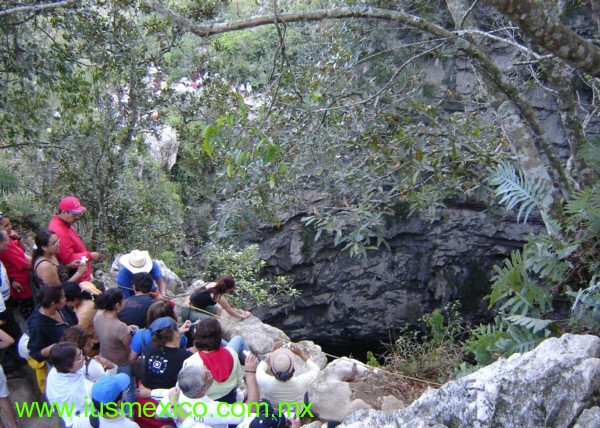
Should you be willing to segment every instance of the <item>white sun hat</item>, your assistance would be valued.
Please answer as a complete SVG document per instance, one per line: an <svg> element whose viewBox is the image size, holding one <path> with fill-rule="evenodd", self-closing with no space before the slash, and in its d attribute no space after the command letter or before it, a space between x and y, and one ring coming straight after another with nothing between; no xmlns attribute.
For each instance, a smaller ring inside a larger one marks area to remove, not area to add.
<svg viewBox="0 0 600 428"><path fill-rule="evenodd" d="M133 250L133 251L120 257L120 261L121 265L131 272L135 274L136 273L144 272L149 273L152 269L152 260L149 255L148 251Z"/></svg>

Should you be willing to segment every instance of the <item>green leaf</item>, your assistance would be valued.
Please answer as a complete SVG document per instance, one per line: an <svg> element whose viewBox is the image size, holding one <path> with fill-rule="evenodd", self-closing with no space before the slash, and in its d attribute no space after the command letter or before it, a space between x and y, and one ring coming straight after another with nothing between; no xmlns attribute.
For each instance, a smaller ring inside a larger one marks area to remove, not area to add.
<svg viewBox="0 0 600 428"><path fill-rule="evenodd" d="M203 147L208 156L212 156L214 150L211 144L211 142L209 138L205 138L204 141Z"/></svg>
<svg viewBox="0 0 600 428"><path fill-rule="evenodd" d="M517 216L517 222L523 215L525 224L530 213L534 208L542 206L544 201L549 194L551 187L548 182L540 178L534 181L527 179L521 171L517 172L510 164L498 164L496 170L492 171L492 176L490 179L490 184L497 186L495 194L502 197L499 204L504 204L510 209L520 206Z"/></svg>
<svg viewBox="0 0 600 428"><path fill-rule="evenodd" d="M513 315L505 318L505 319L513 324L521 326L533 331L533 333L537 333L546 329L556 322L553 320L546 320L524 316L518 315Z"/></svg>

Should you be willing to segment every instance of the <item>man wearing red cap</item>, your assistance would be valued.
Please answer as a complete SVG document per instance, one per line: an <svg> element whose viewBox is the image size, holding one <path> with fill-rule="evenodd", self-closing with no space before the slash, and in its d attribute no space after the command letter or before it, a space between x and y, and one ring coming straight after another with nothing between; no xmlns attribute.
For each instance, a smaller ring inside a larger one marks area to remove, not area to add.
<svg viewBox="0 0 600 428"><path fill-rule="evenodd" d="M101 253L97 252L90 252L82 241L77 232L72 226L87 210L75 196L69 196L61 200L58 207L58 214L54 215L49 224L48 229L54 232L60 241L59 251L57 255L58 259L70 269L77 268L82 261L88 264L87 272L79 279L79 282L91 280L91 263L99 261L101 257Z"/></svg>

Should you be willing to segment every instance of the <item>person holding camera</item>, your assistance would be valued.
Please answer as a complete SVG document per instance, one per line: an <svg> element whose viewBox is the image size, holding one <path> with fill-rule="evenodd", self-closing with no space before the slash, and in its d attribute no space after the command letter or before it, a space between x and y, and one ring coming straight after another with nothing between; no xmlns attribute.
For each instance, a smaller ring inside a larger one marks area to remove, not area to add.
<svg viewBox="0 0 600 428"><path fill-rule="evenodd" d="M268 399L275 408L278 408L279 403L307 402L307 392L310 386L316 379L321 369L316 365L305 351L300 346L294 345L285 345L281 342L277 342L274 347L271 354L257 366L257 380L261 393L261 398ZM295 375L295 366L294 362L295 356L300 357L306 364L309 370L299 375Z"/></svg>
<svg viewBox="0 0 600 428"><path fill-rule="evenodd" d="M73 227L87 210L76 197L70 196L62 199L59 204L58 211L49 222L48 229L55 233L61 244L56 256L67 268L71 270L70 275L77 271L81 274L75 279L79 283L83 281L91 281L91 264L100 260L103 255L98 252L90 252L85 245L77 232ZM86 266L82 274L79 270L80 264Z"/></svg>

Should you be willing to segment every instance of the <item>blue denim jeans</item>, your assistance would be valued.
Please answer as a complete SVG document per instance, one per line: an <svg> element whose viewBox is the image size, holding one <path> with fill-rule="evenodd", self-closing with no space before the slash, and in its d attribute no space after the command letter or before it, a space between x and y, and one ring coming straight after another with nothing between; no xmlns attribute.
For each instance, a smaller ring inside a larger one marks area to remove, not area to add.
<svg viewBox="0 0 600 428"><path fill-rule="evenodd" d="M231 338L229 342L222 346L225 346L235 351L238 355L243 351L245 350L250 351L248 345L242 336L235 336Z"/></svg>

